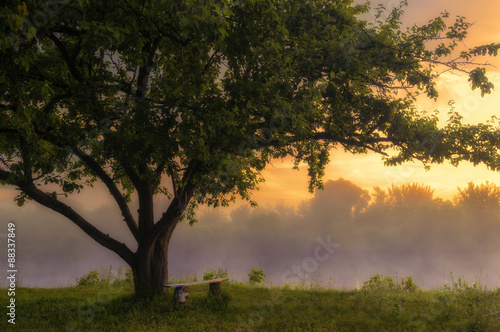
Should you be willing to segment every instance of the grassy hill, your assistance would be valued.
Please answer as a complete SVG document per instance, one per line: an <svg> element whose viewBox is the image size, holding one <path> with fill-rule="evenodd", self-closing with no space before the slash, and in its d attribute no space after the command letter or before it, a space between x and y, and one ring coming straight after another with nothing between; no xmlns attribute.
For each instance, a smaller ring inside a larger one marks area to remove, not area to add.
<svg viewBox="0 0 500 332"><path fill-rule="evenodd" d="M0 331L161 331L317 331L500 331L500 289L487 291L475 285L469 285L461 281L436 290L417 290L410 281L394 282L387 277L375 276L360 290L337 290L309 287L264 287L231 282L222 284L223 292L220 297L208 296L208 285L191 287L189 303L185 306L175 305L172 295L148 301L134 299L132 286L129 280L110 281L95 279L80 279L80 286L46 289L21 287L16 289L16 325L8 324L6 314L9 301L6 289L0 289L0 298L4 313L0 325Z"/></svg>

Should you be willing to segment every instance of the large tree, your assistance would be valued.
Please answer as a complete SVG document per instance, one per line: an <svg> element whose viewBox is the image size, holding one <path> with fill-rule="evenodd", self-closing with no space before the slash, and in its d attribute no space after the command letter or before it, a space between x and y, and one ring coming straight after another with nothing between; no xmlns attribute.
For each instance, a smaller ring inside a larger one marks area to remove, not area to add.
<svg viewBox="0 0 500 332"><path fill-rule="evenodd" d="M7 0L0 10L0 76L0 183L19 188L18 205L29 198L65 216L94 240L119 255L133 270L136 295L161 293L168 276L168 245L173 232L183 217L195 222L194 208L197 204L226 205L239 196L251 202L250 193L262 179L260 173L272 159L291 155L296 163L307 162L311 190L320 186L331 146L341 146L355 154L372 150L385 155L387 165L418 159L425 163L439 163L444 160L482 162L494 170L499 168L500 131L493 123L463 126L458 115L453 113L446 127L438 127L437 117L418 113L413 105L419 92L437 98L435 83L440 73L450 70L468 75L472 88L488 94L494 86L485 77L485 69L474 65L475 56L496 55L500 44L483 45L462 52L456 47L466 36L470 25L461 16L448 24L446 13L425 25L402 29L403 5L386 13L377 6L375 24L358 18L369 10L369 5L354 5L348 0L80 0L26 1ZM96 180L107 186L138 246L132 249L101 231L69 205L64 196L75 194ZM158 194L168 197L161 215L154 216L153 201ZM132 197L137 197L139 208L136 214L128 208Z"/></svg>

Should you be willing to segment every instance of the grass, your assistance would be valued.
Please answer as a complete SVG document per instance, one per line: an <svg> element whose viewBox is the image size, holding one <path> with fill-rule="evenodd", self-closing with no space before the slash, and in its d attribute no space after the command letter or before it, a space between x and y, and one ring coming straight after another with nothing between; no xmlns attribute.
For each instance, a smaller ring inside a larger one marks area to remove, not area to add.
<svg viewBox="0 0 500 332"><path fill-rule="evenodd" d="M235 331L239 330L272 331L500 331L500 289L489 291L462 281L434 290L403 289L404 283L398 284L374 276L361 290L337 290L318 287L311 288L295 287L266 287L233 282L224 283L221 297L208 296L208 285L191 287L189 303L184 307L174 304L172 294L148 301L135 299L130 282L112 282L104 280L73 287L46 289L20 287L16 289L16 326L8 324L5 312L0 323L0 330L37 331ZM9 300L6 289L0 289L0 302L6 304Z"/></svg>

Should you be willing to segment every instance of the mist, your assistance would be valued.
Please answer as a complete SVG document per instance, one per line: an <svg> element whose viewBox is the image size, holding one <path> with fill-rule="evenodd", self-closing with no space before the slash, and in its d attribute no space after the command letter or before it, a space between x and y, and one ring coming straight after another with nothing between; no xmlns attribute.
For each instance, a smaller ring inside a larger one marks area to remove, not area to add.
<svg viewBox="0 0 500 332"><path fill-rule="evenodd" d="M249 269L263 268L270 283L283 285L287 283L308 285L315 284L338 288L352 288L360 286L374 274L404 277L411 276L420 287L431 288L462 278L470 282L478 282L489 288L500 288L500 213L498 192L492 191L487 198L483 192L471 190L451 202L434 197L432 188L421 185L408 185L368 191L347 180L326 181L324 190L318 190L312 199L305 200L297 206L288 206L283 203L252 208L246 205L233 208L217 209L202 208L198 213L199 223L189 226L185 220L179 224L172 238L169 251L169 265L170 279L196 275L200 279L204 272L213 269L226 268L230 278L246 282ZM53 287L74 285L77 278L94 269L105 272L112 266L114 272L127 265L115 254L97 244L68 220L31 202L22 208L16 207L14 202L3 199L0 206L2 229L7 230L6 222L13 220L16 226L17 265L22 279L21 286ZM88 207L83 214L99 228L135 249L132 239L123 223L118 209L109 203L92 210ZM0 259L6 263L6 249Z"/></svg>

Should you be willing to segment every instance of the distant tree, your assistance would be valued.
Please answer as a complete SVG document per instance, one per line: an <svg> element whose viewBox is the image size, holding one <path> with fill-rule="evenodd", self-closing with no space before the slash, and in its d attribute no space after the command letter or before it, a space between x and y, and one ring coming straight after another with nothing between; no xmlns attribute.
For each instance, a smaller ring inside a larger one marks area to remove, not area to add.
<svg viewBox="0 0 500 332"><path fill-rule="evenodd" d="M373 196L375 201L371 204L380 205L386 205L396 207L417 207L421 204L427 202L433 202L434 200L433 195L434 191L430 186L416 183L397 185L392 184L387 190L383 190L375 186Z"/></svg>
<svg viewBox="0 0 500 332"><path fill-rule="evenodd" d="M368 205L370 198L368 191L363 189L350 181L340 178L334 181L330 180L324 184L324 190L316 192L314 197L307 203L303 210L309 210L308 214L320 216L323 218L327 218L330 222L335 221L350 220L363 211Z"/></svg>
<svg viewBox="0 0 500 332"><path fill-rule="evenodd" d="M477 211L486 211L500 208L500 187L493 183L487 182L476 186L472 181L468 183L467 187L463 188L457 188L459 193L455 196L454 200L457 205L465 207L465 208Z"/></svg>
<svg viewBox="0 0 500 332"><path fill-rule="evenodd" d="M356 154L373 150L386 156L386 164L393 165L417 159L425 163L439 163L446 159L455 164L463 160L498 169L499 130L494 123L464 126L455 112L446 126L439 129L437 116L422 115L414 108L414 98L421 93L437 98L436 79L443 70L467 74L472 88L489 94L494 86L487 80L483 66L474 62L476 56L497 54L500 44L478 46L451 57L471 26L461 16L448 26L446 13L422 26L403 29L401 22L405 0L382 21L383 7L378 7L375 24L359 19L359 15L368 11L369 5L357 5L345 0L256 0L146 1L130 0L20 1L6 0L0 11L0 183L19 188L18 204L31 199L67 217L95 241L118 254L133 270L136 295L162 293L168 278L168 244L177 224L185 217L194 223L196 204L227 205L238 196L251 201L250 193L262 180L260 173L272 159L291 155L297 164L307 162L311 190L322 187L321 181L332 145ZM134 250L98 229L63 198L74 193L98 180L108 188L138 246ZM161 216L153 215L153 197L161 195L166 198ZM129 203L135 193L140 207L136 214L130 210ZM391 157L384 151L396 151Z"/></svg>
<svg viewBox="0 0 500 332"><path fill-rule="evenodd" d="M388 200L391 205L395 206L399 206L406 207L413 206L417 207L421 204L427 202L432 202L434 190L429 186L416 183L410 184L405 184L398 186L392 185L388 190Z"/></svg>

